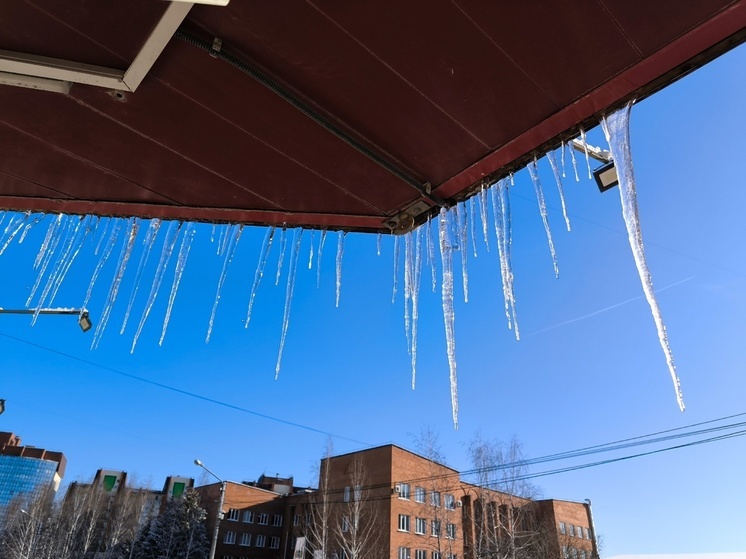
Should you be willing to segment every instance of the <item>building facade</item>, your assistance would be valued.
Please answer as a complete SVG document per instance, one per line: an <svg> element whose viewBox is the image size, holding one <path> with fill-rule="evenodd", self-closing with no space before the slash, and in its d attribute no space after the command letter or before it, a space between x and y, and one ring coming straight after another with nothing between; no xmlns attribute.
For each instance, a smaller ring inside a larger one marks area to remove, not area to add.
<svg viewBox="0 0 746 559"><path fill-rule="evenodd" d="M16 498L32 499L46 490L57 491L64 475L66 464L65 456L61 452L49 451L42 448L21 445L21 438L10 432L0 432L0 509L5 508Z"/></svg>

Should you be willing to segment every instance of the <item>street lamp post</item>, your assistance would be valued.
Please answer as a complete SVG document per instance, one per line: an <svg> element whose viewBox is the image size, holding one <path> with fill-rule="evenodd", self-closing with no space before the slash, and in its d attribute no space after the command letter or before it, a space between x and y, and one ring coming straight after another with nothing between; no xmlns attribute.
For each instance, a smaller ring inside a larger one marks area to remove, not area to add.
<svg viewBox="0 0 746 559"><path fill-rule="evenodd" d="M592 504L590 499L585 499L588 514L591 533L592 541L593 559L599 559L598 543L597 541L592 511Z"/></svg>
<svg viewBox="0 0 746 559"><path fill-rule="evenodd" d="M87 309L65 308L19 309L5 309L0 306L0 314L26 314L33 315L37 314L50 315L78 315L78 323L83 332L89 331L92 327L92 323Z"/></svg>
<svg viewBox="0 0 746 559"><path fill-rule="evenodd" d="M26 557L29 558L34 556L34 552L39 534L43 527L43 522L35 516L31 514L27 511L24 508L19 511L37 523L34 529L34 536L29 547L29 552Z"/></svg>
<svg viewBox="0 0 746 559"><path fill-rule="evenodd" d="M220 482L220 497L215 522L215 526L210 548L209 559L214 559L218 537L219 528L221 517L222 519L226 486L226 482L205 466L199 459L194 459L194 464L202 468Z"/></svg>

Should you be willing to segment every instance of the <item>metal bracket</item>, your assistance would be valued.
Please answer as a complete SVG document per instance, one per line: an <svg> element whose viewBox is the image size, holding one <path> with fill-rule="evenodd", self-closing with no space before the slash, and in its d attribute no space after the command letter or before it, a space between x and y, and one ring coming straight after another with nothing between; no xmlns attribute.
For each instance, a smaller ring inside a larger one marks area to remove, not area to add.
<svg viewBox="0 0 746 559"><path fill-rule="evenodd" d="M394 234L404 234L414 229L417 217L431 209L431 206L423 200L418 200L406 208L398 214L385 222L385 226L389 228Z"/></svg>

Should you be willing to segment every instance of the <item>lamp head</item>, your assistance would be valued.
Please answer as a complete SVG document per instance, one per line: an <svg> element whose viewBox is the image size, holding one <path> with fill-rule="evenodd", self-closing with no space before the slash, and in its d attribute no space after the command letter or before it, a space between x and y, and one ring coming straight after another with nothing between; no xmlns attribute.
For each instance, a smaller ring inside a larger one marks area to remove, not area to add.
<svg viewBox="0 0 746 559"><path fill-rule="evenodd" d="M201 467L203 464L200 459L195 459L194 462L194 464Z"/></svg>
<svg viewBox="0 0 746 559"><path fill-rule="evenodd" d="M80 315L78 323L83 332L89 331L92 327L92 322L90 319L88 311L83 311Z"/></svg>

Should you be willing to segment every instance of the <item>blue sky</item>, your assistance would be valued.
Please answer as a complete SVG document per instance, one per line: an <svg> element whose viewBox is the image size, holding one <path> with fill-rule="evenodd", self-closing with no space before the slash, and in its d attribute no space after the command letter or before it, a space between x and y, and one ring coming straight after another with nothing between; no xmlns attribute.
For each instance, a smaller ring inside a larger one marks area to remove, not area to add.
<svg viewBox="0 0 746 559"><path fill-rule="evenodd" d="M582 182L564 181L573 232L564 231L559 199L546 160L539 161L561 273L556 280L528 172L519 173L511 193L514 229L513 261L521 342L506 328L494 236L489 254L479 238L477 259L469 258L470 302L455 305L460 411L459 430L453 430L440 296L429 291L428 269L424 270L420 310L419 361L416 391L411 389L401 292L392 306L392 239L384 238L381 257L376 255L376 236L350 234L346 238L340 307L335 309L334 257L337 234L328 235L318 289L315 269L307 270L309 232L304 235L285 352L278 381L274 377L285 295L285 273L276 288L277 245L273 247L248 331L242 326L264 230L245 230L226 280L210 344L203 343L222 261L210 240L211 226L199 226L163 348L157 344L172 273L170 269L134 355L128 349L150 285L144 282L127 333L118 335L140 252L133 256L108 328L97 351L89 350L93 332L81 334L70 317L43 317L30 329L28 317L3 316L0 325L0 397L8 400L0 429L18 433L27 444L63 451L68 457L67 481L90 478L98 467L123 469L156 486L169 474L201 476L192 462L197 456L225 479L255 479L260 473L294 475L297 484L313 483L313 469L331 432L337 453L390 442L410 448L423 426L439 432L443 451L452 467L468 469L465 447L477 431L490 438L521 440L527 457L547 455L744 412L746 385L746 282L744 158L746 51L741 47L632 108L631 128L642 226L651 271L681 379L687 411L680 413L626 238L617 189L601 195L584 174L585 160L578 156ZM593 499L596 525L605 542L605 555L630 553L731 552L746 548L742 523L744 438L737 438L535 480L547 498ZM37 226L21 246L15 241L2 256L2 307L22 307L36 276L31 267L47 226ZM65 306L80 305L96 260L89 248L73 266L55 303ZM115 267L108 262L89 307L96 322ZM606 147L600 129L589 131L589 142ZM459 260L456 256L456 296L460 298ZM164 389L151 383L167 385L203 398ZM151 278L156 252L144 277Z"/></svg>

